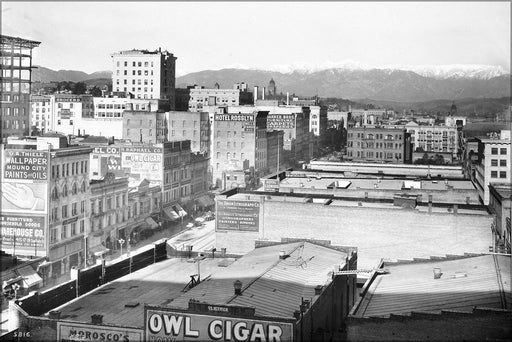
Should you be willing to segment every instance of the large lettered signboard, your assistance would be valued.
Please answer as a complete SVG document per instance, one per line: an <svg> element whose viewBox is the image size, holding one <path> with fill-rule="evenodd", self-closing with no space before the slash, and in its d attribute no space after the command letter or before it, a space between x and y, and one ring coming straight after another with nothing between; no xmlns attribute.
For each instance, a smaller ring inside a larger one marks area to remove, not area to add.
<svg viewBox="0 0 512 342"><path fill-rule="evenodd" d="M1 194L0 227L0 249L9 254L25 256L34 256L39 257L47 255L48 240L47 217L48 209L49 153L45 151L22 149L4 149L2 153Z"/></svg>
<svg viewBox="0 0 512 342"><path fill-rule="evenodd" d="M216 226L216 230L245 231L250 231L257 232L259 228L260 203L255 201L222 200L218 200L217 203Z"/></svg>
<svg viewBox="0 0 512 342"><path fill-rule="evenodd" d="M241 317L233 317L184 312L167 308L157 308L145 307L145 339L147 342L160 341L222 341L245 342L254 342L265 341L270 342L293 341L293 324L289 322L283 322Z"/></svg>
<svg viewBox="0 0 512 342"><path fill-rule="evenodd" d="M57 341L72 341L95 342L99 341L122 342L143 342L143 330L141 329L130 328L101 325L87 324L75 322L67 322L59 321L57 324Z"/></svg>

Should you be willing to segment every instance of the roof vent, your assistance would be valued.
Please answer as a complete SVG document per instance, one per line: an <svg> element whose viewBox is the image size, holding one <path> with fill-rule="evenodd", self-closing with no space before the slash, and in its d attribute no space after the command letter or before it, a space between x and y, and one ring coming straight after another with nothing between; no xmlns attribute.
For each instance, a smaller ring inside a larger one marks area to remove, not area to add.
<svg viewBox="0 0 512 342"><path fill-rule="evenodd" d="M317 285L314 290L315 290L315 295L320 295L323 289L323 285Z"/></svg>
<svg viewBox="0 0 512 342"><path fill-rule="evenodd" d="M289 255L284 251L280 251L279 254L279 259L283 260L289 257Z"/></svg>
<svg viewBox="0 0 512 342"><path fill-rule="evenodd" d="M233 284L234 290L235 295L241 295L242 293L241 291L243 283L239 280L235 280Z"/></svg>

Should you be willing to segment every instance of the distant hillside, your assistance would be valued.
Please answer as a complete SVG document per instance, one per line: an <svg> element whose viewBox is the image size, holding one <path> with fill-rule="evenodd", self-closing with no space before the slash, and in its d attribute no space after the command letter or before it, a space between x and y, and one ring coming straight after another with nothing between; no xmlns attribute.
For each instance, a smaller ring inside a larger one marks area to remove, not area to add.
<svg viewBox="0 0 512 342"><path fill-rule="evenodd" d="M37 66L32 73L32 78L33 82L46 83L66 81L78 82L83 81L90 79L95 79L102 78L111 79L111 71L102 71L96 72L89 74L81 71L71 70L61 70L57 71L46 68L41 66Z"/></svg>

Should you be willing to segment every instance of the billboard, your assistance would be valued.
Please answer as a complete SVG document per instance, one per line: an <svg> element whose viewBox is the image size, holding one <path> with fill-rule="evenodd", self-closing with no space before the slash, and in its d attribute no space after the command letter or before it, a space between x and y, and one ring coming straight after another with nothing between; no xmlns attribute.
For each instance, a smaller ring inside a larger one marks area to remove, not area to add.
<svg viewBox="0 0 512 342"><path fill-rule="evenodd" d="M8 250L20 255L25 255L46 256L46 243L45 216L33 216L7 215L2 213L0 216L0 248L3 252Z"/></svg>
<svg viewBox="0 0 512 342"><path fill-rule="evenodd" d="M127 170L131 174L139 175L140 179L147 178L148 180L159 181L163 181L163 152L162 148L149 146L145 147L121 147L121 164L122 168Z"/></svg>
<svg viewBox="0 0 512 342"><path fill-rule="evenodd" d="M212 314L213 315L184 312L177 310L162 308L151 308L145 307L144 321L145 335L145 341L149 342L154 341L234 341L239 342L243 341L252 342L264 341L271 342L289 342L293 341L293 324L288 322L283 322L258 319L251 319L243 317L229 317Z"/></svg>
<svg viewBox="0 0 512 342"><path fill-rule="evenodd" d="M279 191L280 185L280 180L278 179L264 179L263 178L262 183L263 181L264 191Z"/></svg>
<svg viewBox="0 0 512 342"><path fill-rule="evenodd" d="M269 114L267 117L267 129L271 130L274 129L278 130L285 129L291 129L295 128L295 115L293 114Z"/></svg>
<svg viewBox="0 0 512 342"><path fill-rule="evenodd" d="M3 160L1 190L1 205L0 224L1 230L0 243L2 251L12 254L30 256L46 256L48 241L47 221L48 203L49 157L48 151L43 151L23 149L7 149L3 151Z"/></svg>
<svg viewBox="0 0 512 342"><path fill-rule="evenodd" d="M255 201L246 201L224 200L217 200L216 230L252 231L257 232L259 229L260 203Z"/></svg>
<svg viewBox="0 0 512 342"><path fill-rule="evenodd" d="M80 341L85 342L89 341L94 342L99 341L128 342L143 341L143 330L141 329L89 324L70 322L65 322L59 321L57 324L57 341Z"/></svg>

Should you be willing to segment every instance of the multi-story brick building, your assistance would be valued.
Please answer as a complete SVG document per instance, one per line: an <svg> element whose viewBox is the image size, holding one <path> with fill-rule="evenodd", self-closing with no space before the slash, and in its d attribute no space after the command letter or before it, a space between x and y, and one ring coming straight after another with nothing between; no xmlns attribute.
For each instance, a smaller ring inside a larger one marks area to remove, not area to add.
<svg viewBox="0 0 512 342"><path fill-rule="evenodd" d="M82 118L88 118L94 116L93 96L88 95L57 94L52 96L53 98L52 114L50 122L50 130L67 135L78 135L84 133L79 130L82 129L81 124Z"/></svg>
<svg viewBox="0 0 512 342"><path fill-rule="evenodd" d="M0 69L2 70L0 91L1 95L0 102L1 125L0 134L0 141L5 142L7 137L12 136L21 136L30 134L31 123L30 118L30 105L32 61L32 49L40 45L40 42L14 37L0 35Z"/></svg>
<svg viewBox="0 0 512 342"><path fill-rule="evenodd" d="M175 101L175 65L176 57L170 52L159 49L155 51L139 50L120 51L111 55L113 62L112 84L114 93L132 94L135 98L144 99L160 99L169 101L170 110L173 110Z"/></svg>
<svg viewBox="0 0 512 342"><path fill-rule="evenodd" d="M353 127L348 129L347 137L347 159L354 161L369 162L405 163L410 162L411 158L410 139L408 134L405 130L400 128L380 127L370 127L365 126L361 127Z"/></svg>
<svg viewBox="0 0 512 342"><path fill-rule="evenodd" d="M30 117L31 123L31 129L32 133L39 133L43 134L51 130L51 125L53 113L53 109L54 97L49 95L31 95L31 113Z"/></svg>
<svg viewBox="0 0 512 342"><path fill-rule="evenodd" d="M166 114L158 112L134 111L125 111L123 115L123 139L127 139L133 142L151 144L162 143L167 140L167 135Z"/></svg>
<svg viewBox="0 0 512 342"><path fill-rule="evenodd" d="M256 111L251 113L247 113L233 114L229 113L219 114L214 114L213 134L214 138L212 146L211 162L213 169L213 183L219 186L225 186L223 171L232 170L242 170L246 166L254 168L254 175L257 177L264 175L267 171L267 120L268 112Z"/></svg>
<svg viewBox="0 0 512 342"><path fill-rule="evenodd" d="M4 174L2 182L3 195L2 208L2 216L10 217L27 214L38 225L26 227L33 230L36 226L40 229L34 233L35 241L24 241L19 237L13 254L46 256L50 262L45 270L45 276L59 276L68 272L70 267L83 265L86 247L84 237L90 232L90 214L89 159L92 148L85 146L69 146L65 136L54 134L47 134L43 137L8 139L6 166L7 171L21 163L24 169L31 168L31 173ZM31 207L25 206L27 199L36 199ZM23 245L30 245L33 250L22 250ZM37 237L45 239L37 243ZM15 193L19 195L9 197ZM18 192L23 189L23 193Z"/></svg>
<svg viewBox="0 0 512 342"><path fill-rule="evenodd" d="M248 92L248 86L244 83L234 84L233 89L221 89L216 87L212 88L206 88L196 85L187 87L187 89L181 89L179 93L180 98L178 101L182 110L186 110L193 112L202 111L205 106L236 106L250 104L254 103L252 93ZM186 100L188 100L186 109L184 107Z"/></svg>
<svg viewBox="0 0 512 342"><path fill-rule="evenodd" d="M458 141L459 137L457 126L433 125L419 125L418 123L411 121L405 125L406 130L411 136L411 141L414 151L435 152L450 152L453 156L457 156L459 145Z"/></svg>
<svg viewBox="0 0 512 342"><path fill-rule="evenodd" d="M167 140L170 141L191 140L191 151L209 154L210 146L210 121L208 113L204 112L194 112L172 111L170 112L166 112L165 115L167 126Z"/></svg>
<svg viewBox="0 0 512 342"><path fill-rule="evenodd" d="M502 130L500 134L494 134L487 138L477 138L478 144L478 164L475 170L475 175L473 178L474 183L479 191L481 199L485 205L489 205L489 184L494 183L506 183L510 184L511 180L510 163L511 158L510 145L510 130Z"/></svg>

